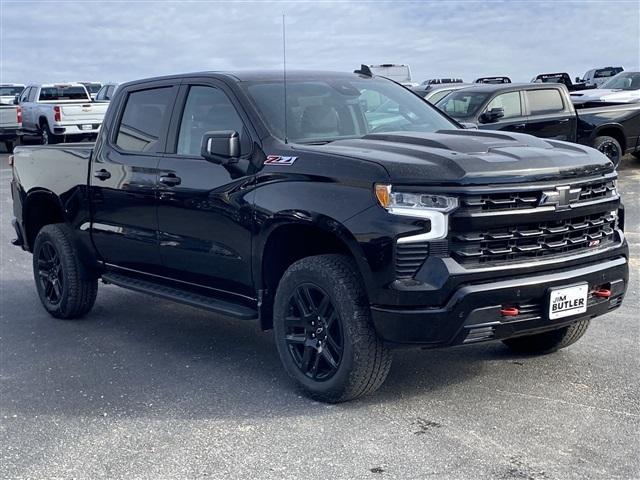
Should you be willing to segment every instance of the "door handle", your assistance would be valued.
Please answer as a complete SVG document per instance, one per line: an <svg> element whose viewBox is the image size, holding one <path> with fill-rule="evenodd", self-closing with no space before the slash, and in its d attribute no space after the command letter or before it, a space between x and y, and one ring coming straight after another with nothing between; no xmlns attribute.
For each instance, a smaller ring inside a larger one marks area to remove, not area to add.
<svg viewBox="0 0 640 480"><path fill-rule="evenodd" d="M175 186L180 185L181 181L181 178L176 176L176 175L171 173L171 174L161 176L160 178L160 182L165 185L168 186Z"/></svg>
<svg viewBox="0 0 640 480"><path fill-rule="evenodd" d="M110 172L105 169L104 169L99 170L94 172L94 177L98 178L98 179L103 181L109 179L111 176Z"/></svg>

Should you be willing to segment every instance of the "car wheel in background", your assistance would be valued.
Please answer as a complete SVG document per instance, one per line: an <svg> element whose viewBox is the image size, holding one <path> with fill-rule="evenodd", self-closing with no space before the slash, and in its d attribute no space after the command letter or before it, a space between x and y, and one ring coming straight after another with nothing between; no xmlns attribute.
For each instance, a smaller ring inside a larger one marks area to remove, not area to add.
<svg viewBox="0 0 640 480"><path fill-rule="evenodd" d="M52 145L56 144L60 142L60 137L52 133L47 122L45 121L40 124L40 136L42 145Z"/></svg>
<svg viewBox="0 0 640 480"><path fill-rule="evenodd" d="M95 302L98 288L97 277L91 274L80 261L80 256L73 242L70 228L64 224L51 224L43 227L37 235L34 245L33 254L33 271L38 294L43 305L49 314L57 318L66 319L80 318L91 310Z"/></svg>
<svg viewBox="0 0 640 480"><path fill-rule="evenodd" d="M566 347L578 341L586 332L590 322L588 319L579 321L571 325L558 329L538 334L519 337L503 340L503 343L516 353L529 354L545 354L552 353L558 350Z"/></svg>
<svg viewBox="0 0 640 480"><path fill-rule="evenodd" d="M370 316L370 309L363 282L352 259L342 255L322 255L302 259L290 266L283 276L277 290L274 305L274 335L280 358L286 370L308 395L321 401L335 403L351 400L373 392L384 382L391 365L391 354L376 334Z"/></svg>
<svg viewBox="0 0 640 480"><path fill-rule="evenodd" d="M605 155L613 162L615 167L617 167L622 159L623 153L622 148L620 144L615 138L608 136L599 136L595 138L593 146L595 148Z"/></svg>

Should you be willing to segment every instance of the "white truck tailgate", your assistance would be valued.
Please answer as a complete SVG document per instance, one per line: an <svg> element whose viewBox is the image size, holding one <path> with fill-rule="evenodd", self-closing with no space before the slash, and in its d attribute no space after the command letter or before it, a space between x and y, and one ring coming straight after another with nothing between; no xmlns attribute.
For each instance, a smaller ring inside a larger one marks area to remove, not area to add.
<svg viewBox="0 0 640 480"><path fill-rule="evenodd" d="M100 104L85 103L81 104L60 104L61 112L61 122L64 123L74 122L85 123L102 123L107 106L106 104Z"/></svg>
<svg viewBox="0 0 640 480"><path fill-rule="evenodd" d="M20 126L17 121L17 106L0 106L0 128L17 128Z"/></svg>

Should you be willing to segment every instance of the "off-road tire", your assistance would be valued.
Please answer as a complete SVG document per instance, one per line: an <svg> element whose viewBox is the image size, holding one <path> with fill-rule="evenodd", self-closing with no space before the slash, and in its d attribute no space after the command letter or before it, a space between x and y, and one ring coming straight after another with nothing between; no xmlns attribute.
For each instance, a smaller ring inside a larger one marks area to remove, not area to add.
<svg viewBox="0 0 640 480"><path fill-rule="evenodd" d="M517 337L510 339L503 340L503 343L516 353L529 354L548 354L569 346L578 341L584 335L591 321L587 320L582 320L568 326L558 329L538 334L527 336Z"/></svg>
<svg viewBox="0 0 640 480"><path fill-rule="evenodd" d="M72 233L70 227L65 224L51 224L43 227L39 232L34 243L33 254L33 265L34 277L38 294L43 305L47 312L54 317L62 319L75 319L80 318L89 312L95 303L98 287L97 277L90 272L81 262L77 249L74 245ZM45 247L49 251L52 246L59 260L57 263L61 287L58 301L52 301L47 295L47 283L52 280L42 280L45 265L49 270L49 264L42 261L45 252L41 252Z"/></svg>
<svg viewBox="0 0 640 480"><path fill-rule="evenodd" d="M354 261L347 256L331 254L304 258L291 265L286 271L280 281L274 301L274 335L279 354L286 371L301 387L306 394L322 402L337 403L347 401L369 394L377 390L384 381L391 367L391 354L377 335L372 323L368 299L364 285ZM337 314L334 321L340 321L343 350L341 358L333 376L323 381L314 380L305 375L295 361L286 339L285 317L291 313L290 302L296 290L306 285L313 285L325 292Z"/></svg>

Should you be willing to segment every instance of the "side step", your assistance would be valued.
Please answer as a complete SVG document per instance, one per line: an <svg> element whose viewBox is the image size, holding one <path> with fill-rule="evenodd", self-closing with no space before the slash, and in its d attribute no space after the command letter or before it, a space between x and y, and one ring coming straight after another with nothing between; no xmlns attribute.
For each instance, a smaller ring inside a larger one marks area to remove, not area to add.
<svg viewBox="0 0 640 480"><path fill-rule="evenodd" d="M245 305L217 299L188 291L116 273L109 272L102 275L102 280L106 283L110 283L121 287L139 292L148 294L195 307L211 311L222 315L244 320L250 320L258 318L257 310Z"/></svg>

